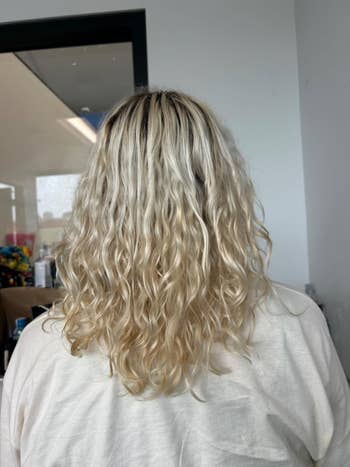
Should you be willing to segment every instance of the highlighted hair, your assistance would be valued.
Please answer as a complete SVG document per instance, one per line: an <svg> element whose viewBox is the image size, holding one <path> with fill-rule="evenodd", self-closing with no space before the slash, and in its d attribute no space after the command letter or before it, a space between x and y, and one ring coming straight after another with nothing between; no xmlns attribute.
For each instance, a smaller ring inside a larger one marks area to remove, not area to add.
<svg viewBox="0 0 350 467"><path fill-rule="evenodd" d="M232 140L228 141L214 115L204 104L185 94L173 91L143 91L125 99L112 108L103 121L90 157L90 162L78 185L70 219L66 226L63 238L54 250L58 273L63 285L63 298L53 306L61 310L61 318L53 316L47 319L64 319L63 332L69 343L72 355L78 355L94 341L107 349L111 376L116 374L129 394L139 395L152 387L154 396L175 394L182 383L190 391L204 369L220 375L228 371L215 366L210 353L215 342L222 343L227 350L249 356L251 348L250 340L257 306L271 291L271 282L266 273L270 259L272 243L267 230L254 212L257 204L264 211L258 200L242 159ZM248 335L243 331L248 323L252 327ZM266 246L266 251L259 246L259 238Z"/></svg>

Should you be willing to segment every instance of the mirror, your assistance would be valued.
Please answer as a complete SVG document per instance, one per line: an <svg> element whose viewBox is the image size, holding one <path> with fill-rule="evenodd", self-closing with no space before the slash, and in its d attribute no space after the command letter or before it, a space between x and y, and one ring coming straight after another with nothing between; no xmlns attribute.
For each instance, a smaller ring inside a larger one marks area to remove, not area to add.
<svg viewBox="0 0 350 467"><path fill-rule="evenodd" d="M60 240L64 223L69 212L79 175L84 168L91 147L95 140L99 123L110 108L123 97L132 93L134 88L132 54L132 45L129 41L123 43L47 49L5 54L0 54L1 98L2 104L8 111L0 115L1 163L0 187L1 191L1 208L4 219L0 226L0 245L27 245L33 250L31 259L38 257L40 248L45 245L50 249Z"/></svg>
<svg viewBox="0 0 350 467"><path fill-rule="evenodd" d="M1 143L0 164L0 248L0 288L15 285L36 285L33 263L43 249L48 253L61 238L65 221L71 209L74 192L81 173L84 169L100 123L108 110L125 96L132 94L138 86L147 86L147 60L145 36L145 10L137 10L133 12L111 13L21 22L2 26L2 49L0 55L0 99L2 108L7 110L0 115L0 139ZM29 257L29 262L16 247L24 248ZM69 37L69 30L74 30L74 36ZM4 51L6 46L10 51Z"/></svg>

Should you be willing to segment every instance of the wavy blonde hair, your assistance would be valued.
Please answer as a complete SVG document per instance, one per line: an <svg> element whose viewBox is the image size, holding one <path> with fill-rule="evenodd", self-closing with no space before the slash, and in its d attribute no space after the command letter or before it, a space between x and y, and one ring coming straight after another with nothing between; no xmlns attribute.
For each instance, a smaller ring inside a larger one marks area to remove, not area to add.
<svg viewBox="0 0 350 467"><path fill-rule="evenodd" d="M222 343L227 350L249 357L251 331L247 336L243 331L248 322L254 327L255 312L259 304L271 291L271 283L266 272L270 259L272 243L267 230L255 214L255 205L259 205L264 218L264 212L245 169L245 164L233 142L228 140L213 113L196 99L175 90L140 91L112 108L103 121L90 157L90 162L77 187L70 220L66 226L63 238L54 251L58 273L63 285L63 297L52 307L61 309L61 317L50 317L65 320L63 332L69 343L71 355L78 355L94 341L106 347L110 366L110 376L117 374L126 390L133 395L141 395L148 387L154 390L153 396L174 394L181 383L196 397L192 387L204 369L219 375L228 371L215 367L210 350L215 342ZM267 246L266 251L259 246L259 238Z"/></svg>

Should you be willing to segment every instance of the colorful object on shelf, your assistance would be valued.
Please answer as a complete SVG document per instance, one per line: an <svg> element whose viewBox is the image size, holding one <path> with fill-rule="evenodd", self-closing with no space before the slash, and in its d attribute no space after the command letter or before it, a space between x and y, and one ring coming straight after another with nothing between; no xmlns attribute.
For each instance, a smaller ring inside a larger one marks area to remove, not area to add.
<svg viewBox="0 0 350 467"><path fill-rule="evenodd" d="M16 286L33 286L33 274L32 267L30 263L30 249L26 246L5 246L0 248L0 288Z"/></svg>
<svg viewBox="0 0 350 467"><path fill-rule="evenodd" d="M13 245L20 246L24 246L28 249L29 253L29 257L31 257L34 249L35 235L34 233L10 233L6 235L6 245L12 246Z"/></svg>

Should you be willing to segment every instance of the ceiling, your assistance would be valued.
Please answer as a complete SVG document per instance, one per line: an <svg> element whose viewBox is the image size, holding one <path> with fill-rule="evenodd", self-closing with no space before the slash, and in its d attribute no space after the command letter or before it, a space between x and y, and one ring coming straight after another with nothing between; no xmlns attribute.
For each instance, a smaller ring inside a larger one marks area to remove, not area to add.
<svg viewBox="0 0 350 467"><path fill-rule="evenodd" d="M132 52L132 42L101 44L96 45L45 49L21 52L15 54L48 88L77 115L85 117L96 127L99 120L98 116L103 114L124 97L133 93L134 87Z"/></svg>
<svg viewBox="0 0 350 467"><path fill-rule="evenodd" d="M91 142L81 137L77 132L71 131L61 123L76 115L54 94L12 53L0 54L0 105L2 110L0 114L0 182L12 184L20 183L24 179L52 173L74 173L82 170L82 165L91 146Z"/></svg>
<svg viewBox="0 0 350 467"><path fill-rule="evenodd" d="M131 43L96 46L80 47L26 52L20 54L20 59L13 53L0 53L0 142L0 182L14 184L27 182L30 178L42 175L80 173L84 168L92 143L75 130L66 124L67 119L83 113L82 107L90 107L92 117L104 112L124 96L131 93L133 87L131 49Z"/></svg>

